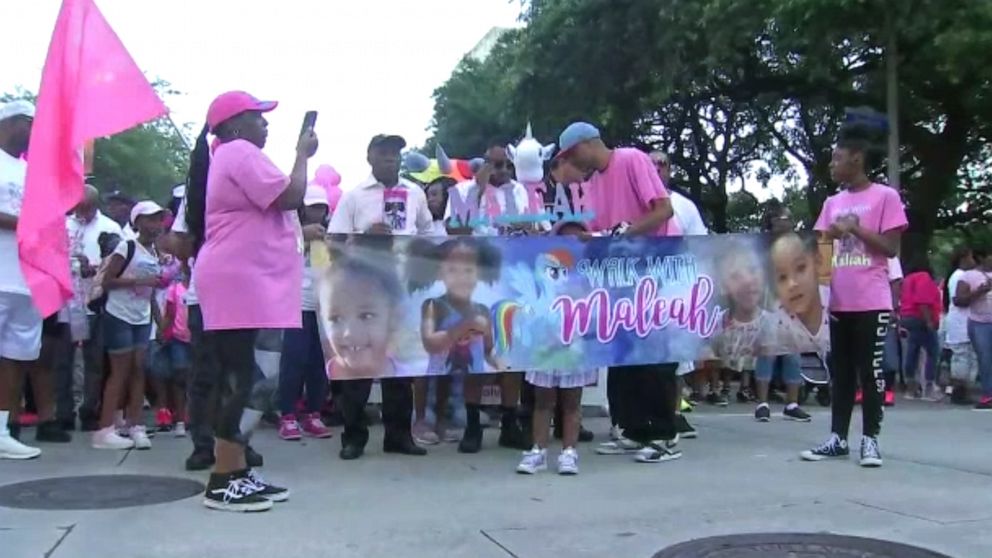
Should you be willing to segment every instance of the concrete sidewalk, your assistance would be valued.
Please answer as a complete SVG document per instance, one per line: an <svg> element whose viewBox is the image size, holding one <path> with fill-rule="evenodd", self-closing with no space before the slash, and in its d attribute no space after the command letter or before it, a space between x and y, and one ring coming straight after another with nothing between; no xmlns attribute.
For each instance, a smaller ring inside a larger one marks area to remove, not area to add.
<svg viewBox="0 0 992 558"><path fill-rule="evenodd" d="M28 511L0 507L0 558L35 558L263 556L293 557L470 557L474 558L647 557L675 543L706 536L750 532L829 532L879 538L930 548L956 558L992 557L992 415L939 405L903 401L886 415L882 443L885 468L864 471L854 462L802 463L797 452L825 439L830 415L815 407L812 424L787 423L776 416L770 424L754 423L750 407L736 406L720 411L703 407L689 417L700 432L699 439L682 441L683 459L656 465L637 464L627 457L598 457L590 444L581 448L581 475L563 478L551 473L528 477L514 474L518 453L495 448L496 431L488 431L483 454L459 455L453 445L434 447L427 458L383 456L379 437L372 441L364 458L353 463L337 460L338 439L297 443L279 441L273 430L260 431L255 444L266 460L265 475L293 489L292 500L265 514L243 515L208 511L194 498L164 504L103 511ZM79 433L71 446L44 446L44 456L32 462L0 462L0 485L47 477L126 473L205 479L205 475L186 473L181 466L190 448L188 440L157 436L152 451L119 453L88 449L88 437ZM604 440L609 421L593 418L585 423ZM851 440L860 432L860 416L856 413Z"/></svg>

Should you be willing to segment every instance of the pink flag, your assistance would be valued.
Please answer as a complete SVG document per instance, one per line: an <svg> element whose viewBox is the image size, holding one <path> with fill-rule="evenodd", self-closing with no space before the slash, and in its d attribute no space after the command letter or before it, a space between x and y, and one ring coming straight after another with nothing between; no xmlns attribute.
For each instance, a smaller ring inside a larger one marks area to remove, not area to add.
<svg viewBox="0 0 992 558"><path fill-rule="evenodd" d="M47 316L60 309L72 295L65 216L82 198L84 180L82 150L87 140L112 135L165 114L166 108L92 0L63 0L44 67L29 147L25 194L17 229L20 264L35 304L42 315Z"/></svg>

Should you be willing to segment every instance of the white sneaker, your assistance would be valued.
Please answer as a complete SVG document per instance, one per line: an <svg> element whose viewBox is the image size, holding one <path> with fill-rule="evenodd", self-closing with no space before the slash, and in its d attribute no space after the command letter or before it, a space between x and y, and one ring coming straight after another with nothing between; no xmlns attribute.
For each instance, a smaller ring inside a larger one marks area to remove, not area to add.
<svg viewBox="0 0 992 558"><path fill-rule="evenodd" d="M0 434L0 459L24 460L38 457L41 453L40 449L28 446L23 444L11 436L5 431Z"/></svg>
<svg viewBox="0 0 992 558"><path fill-rule="evenodd" d="M645 446L626 438L621 435L618 439L602 443L596 448L596 453L600 455L623 455L637 452Z"/></svg>
<svg viewBox="0 0 992 558"><path fill-rule="evenodd" d="M609 441L615 441L619 440L623 437L623 433L621 428L617 425L613 425L610 430L609 437Z"/></svg>
<svg viewBox="0 0 992 558"><path fill-rule="evenodd" d="M134 441L120 436L116 431L116 427L112 426L97 431L93 433L91 446L95 449L124 450L131 449L135 446Z"/></svg>
<svg viewBox="0 0 992 558"><path fill-rule="evenodd" d="M146 430L146 427L142 425L131 426L129 430L130 438L134 445L134 448L138 450L145 450L150 449L152 445Z"/></svg>
<svg viewBox="0 0 992 558"><path fill-rule="evenodd" d="M577 475L579 471L578 464L579 456L574 448L565 448L559 456L558 459L558 471L559 475Z"/></svg>
<svg viewBox="0 0 992 558"><path fill-rule="evenodd" d="M678 459L682 457L682 452L676 448L677 439L668 441L657 441L652 443L638 451L635 457L635 461L642 463L659 463Z"/></svg>
<svg viewBox="0 0 992 558"><path fill-rule="evenodd" d="M178 422L174 424L173 432L173 436L177 438L185 437L187 434L186 427L184 422Z"/></svg>
<svg viewBox="0 0 992 558"><path fill-rule="evenodd" d="M515 471L521 474L534 474L547 469L547 461L546 450L535 447L533 449L523 453L523 456Z"/></svg>

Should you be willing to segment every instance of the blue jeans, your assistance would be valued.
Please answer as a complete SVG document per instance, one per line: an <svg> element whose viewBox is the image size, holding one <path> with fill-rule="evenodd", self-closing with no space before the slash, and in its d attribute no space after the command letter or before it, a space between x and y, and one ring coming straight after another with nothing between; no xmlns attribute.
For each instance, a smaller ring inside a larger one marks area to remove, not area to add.
<svg viewBox="0 0 992 558"><path fill-rule="evenodd" d="M151 331L151 323L136 325L126 322L112 315L108 312L104 312L102 319L104 347L107 353L117 354L146 349L150 343Z"/></svg>
<svg viewBox="0 0 992 558"><path fill-rule="evenodd" d="M307 412L311 413L319 412L326 396L328 381L326 374L326 365L318 330L316 313L305 311L302 316L302 329L287 329L283 331L283 343L280 362L279 381L279 400L280 412L284 415L295 413L295 404L305 387Z"/></svg>
<svg viewBox="0 0 992 558"><path fill-rule="evenodd" d="M926 361L924 370L925 382L932 382L936 381L936 372L940 357L940 343L937 331L929 328L923 319L912 317L907 317L902 319L901 323L907 331L907 345L903 373L906 381L917 381L920 354L921 348L926 354Z"/></svg>
<svg viewBox="0 0 992 558"><path fill-rule="evenodd" d="M977 356L979 374L982 387L983 397L992 397L992 323L986 323L969 320L968 325L968 331L971 342Z"/></svg>
<svg viewBox="0 0 992 558"><path fill-rule="evenodd" d="M787 354L786 355L764 356L758 356L754 373L756 381L768 382L772 380L777 362L779 363L783 381L787 385L798 385L802 383L800 354Z"/></svg>

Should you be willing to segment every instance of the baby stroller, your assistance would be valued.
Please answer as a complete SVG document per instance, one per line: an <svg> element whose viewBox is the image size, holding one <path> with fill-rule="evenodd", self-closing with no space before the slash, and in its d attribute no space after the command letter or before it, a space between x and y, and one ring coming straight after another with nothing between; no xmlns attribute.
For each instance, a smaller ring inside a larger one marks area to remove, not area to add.
<svg viewBox="0 0 992 558"><path fill-rule="evenodd" d="M822 407L829 407L831 403L830 384L830 377L828 361L828 356L813 352L811 353L801 353L800 358L801 375L805 382L800 391L800 403L804 405L811 393L815 395L815 399Z"/></svg>

